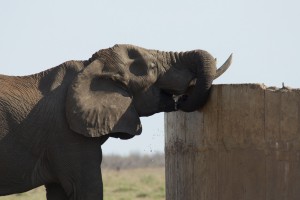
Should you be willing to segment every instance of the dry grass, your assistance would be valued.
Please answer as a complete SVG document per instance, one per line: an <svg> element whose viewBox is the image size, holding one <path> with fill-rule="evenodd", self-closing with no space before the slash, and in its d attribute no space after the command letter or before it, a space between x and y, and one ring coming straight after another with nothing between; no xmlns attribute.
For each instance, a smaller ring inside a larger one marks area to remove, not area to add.
<svg viewBox="0 0 300 200"><path fill-rule="evenodd" d="M19 194L6 196L2 197L0 197L0 200L46 200L45 194L45 190L44 187L39 187L39 188L32 190L28 192Z"/></svg>
<svg viewBox="0 0 300 200"><path fill-rule="evenodd" d="M157 168L155 169L137 169L117 171L111 171L105 170L103 177L105 186L104 191L105 200L131 200L135 199L152 200L161 200L165 199L165 183L164 168Z"/></svg>
<svg viewBox="0 0 300 200"><path fill-rule="evenodd" d="M117 171L113 170L103 170L104 192L104 199L107 200L161 200L165 199L165 181L164 168L145 168L141 169L129 169ZM43 186L34 190L24 193L10 196L0 197L0 200L45 200L45 190Z"/></svg>

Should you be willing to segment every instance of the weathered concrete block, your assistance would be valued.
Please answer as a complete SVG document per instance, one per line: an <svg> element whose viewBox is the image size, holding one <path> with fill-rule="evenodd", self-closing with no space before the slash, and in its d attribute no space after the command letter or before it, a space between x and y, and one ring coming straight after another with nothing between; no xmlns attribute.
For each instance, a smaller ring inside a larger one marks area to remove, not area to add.
<svg viewBox="0 0 300 200"><path fill-rule="evenodd" d="M208 103L202 110L191 113L177 112L166 114L165 119L166 136L165 141L166 165L166 184L167 200L247 200L300 200L300 89L284 89L268 88L264 85L254 84L235 85L214 85Z"/></svg>

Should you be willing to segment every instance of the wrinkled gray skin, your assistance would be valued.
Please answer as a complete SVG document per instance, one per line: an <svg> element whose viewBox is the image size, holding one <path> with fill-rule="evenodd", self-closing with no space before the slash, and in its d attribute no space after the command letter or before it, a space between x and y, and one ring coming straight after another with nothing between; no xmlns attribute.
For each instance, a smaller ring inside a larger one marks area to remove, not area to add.
<svg viewBox="0 0 300 200"><path fill-rule="evenodd" d="M112 48L101 50L85 61L69 61L43 72L29 76L19 77L0 75L0 196L26 191L44 184L47 192L47 199L60 200L71 199L77 200L81 199L86 200L103 199L101 171L100 166L102 158L101 146L110 136L127 139L140 134L142 130L139 117L151 115L160 112L170 112L178 109L188 112L193 111L201 107L206 101L213 79L221 74L225 69L216 72L215 59L205 51L200 50L178 53L149 50L129 45L117 45ZM173 95L180 95L178 102L174 102ZM230 59L226 64L228 68Z"/></svg>

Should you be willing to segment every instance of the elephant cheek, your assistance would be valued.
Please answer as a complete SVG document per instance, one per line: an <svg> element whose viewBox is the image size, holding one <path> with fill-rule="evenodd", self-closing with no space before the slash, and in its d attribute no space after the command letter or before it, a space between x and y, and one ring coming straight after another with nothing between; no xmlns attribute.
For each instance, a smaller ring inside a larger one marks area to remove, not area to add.
<svg viewBox="0 0 300 200"><path fill-rule="evenodd" d="M134 97L134 101L133 101L135 108L139 115L140 116L148 116L161 112L168 112L175 111L176 106L174 105L176 104L172 94L169 94L163 91L157 89L151 92L145 93L149 95L139 95L138 97Z"/></svg>

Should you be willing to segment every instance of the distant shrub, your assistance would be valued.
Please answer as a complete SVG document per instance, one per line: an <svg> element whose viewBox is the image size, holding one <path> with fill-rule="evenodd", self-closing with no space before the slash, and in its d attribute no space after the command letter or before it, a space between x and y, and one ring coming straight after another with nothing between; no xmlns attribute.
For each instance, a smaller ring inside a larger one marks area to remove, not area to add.
<svg viewBox="0 0 300 200"><path fill-rule="evenodd" d="M102 165L101 165L103 169L110 169L115 170L128 169L145 168L149 168L164 167L165 165L165 161L164 154L162 153L157 153L150 155L142 155L138 153L133 153L128 156L112 155L104 155Z"/></svg>

